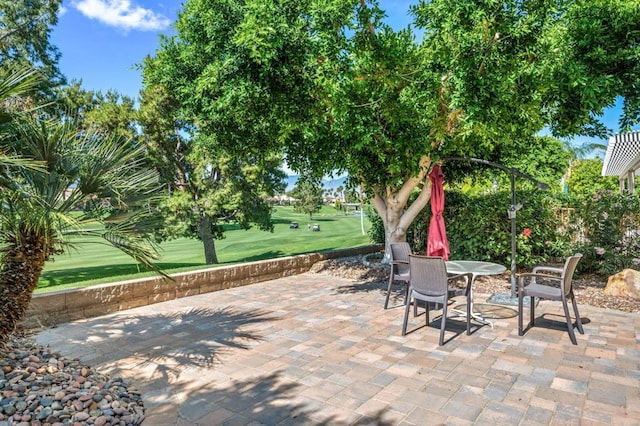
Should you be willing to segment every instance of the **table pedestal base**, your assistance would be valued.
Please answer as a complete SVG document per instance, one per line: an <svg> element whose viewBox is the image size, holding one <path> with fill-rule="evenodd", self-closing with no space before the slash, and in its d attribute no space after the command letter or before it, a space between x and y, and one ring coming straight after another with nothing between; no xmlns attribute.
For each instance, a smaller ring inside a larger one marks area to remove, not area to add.
<svg viewBox="0 0 640 426"><path fill-rule="evenodd" d="M518 296L513 296L507 293L494 293L487 299L486 303L500 305L514 306L518 306ZM530 301L529 297L525 297L523 300L523 306L529 307ZM536 304L540 300L536 297Z"/></svg>
<svg viewBox="0 0 640 426"><path fill-rule="evenodd" d="M471 319L482 324L491 326L492 329L494 326L493 322L487 319L483 318L480 314L473 311L473 306L471 309ZM467 317L466 311L454 308L451 311L457 314L457 316L463 317Z"/></svg>

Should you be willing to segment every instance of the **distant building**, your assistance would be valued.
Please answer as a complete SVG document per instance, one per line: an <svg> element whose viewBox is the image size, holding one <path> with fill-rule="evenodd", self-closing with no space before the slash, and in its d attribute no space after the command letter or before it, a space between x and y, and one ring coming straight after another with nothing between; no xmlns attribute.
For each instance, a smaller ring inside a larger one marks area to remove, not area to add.
<svg viewBox="0 0 640 426"><path fill-rule="evenodd" d="M267 198L267 202L274 204L283 205L289 205L295 201L296 201L296 199L285 194L284 195L280 195L272 197Z"/></svg>

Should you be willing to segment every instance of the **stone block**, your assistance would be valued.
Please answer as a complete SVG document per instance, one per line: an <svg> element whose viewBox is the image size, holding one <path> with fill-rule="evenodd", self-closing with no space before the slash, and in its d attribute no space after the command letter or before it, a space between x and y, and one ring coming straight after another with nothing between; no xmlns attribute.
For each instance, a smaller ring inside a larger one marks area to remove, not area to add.
<svg viewBox="0 0 640 426"><path fill-rule="evenodd" d="M277 272L279 273L265 274L261 275L258 277L258 281L255 282L261 282L273 280L284 277L282 272Z"/></svg>
<svg viewBox="0 0 640 426"><path fill-rule="evenodd" d="M262 273L268 275L280 273L283 271L283 266L286 262L281 259L275 259L262 262Z"/></svg>
<svg viewBox="0 0 640 426"><path fill-rule="evenodd" d="M102 286L88 287L71 291L67 294L65 306L68 311L78 310L82 311L86 308L98 305L104 305L117 304L121 301L126 299L127 296L125 290L127 286L122 284L112 284L114 285Z"/></svg>
<svg viewBox="0 0 640 426"><path fill-rule="evenodd" d="M160 300L151 302L150 300L160 295L151 295L149 296L141 297L129 299L121 302L118 307L118 310L125 310L143 306L145 306L152 303L156 303L162 301L167 301L165 300ZM173 299L168 299L171 300Z"/></svg>
<svg viewBox="0 0 640 426"><path fill-rule="evenodd" d="M640 272L632 269L625 269L620 272L609 277L606 286L604 290L604 294L614 296L624 296L633 298L640 301Z"/></svg>
<svg viewBox="0 0 640 426"><path fill-rule="evenodd" d="M148 304L152 304L157 303L173 300L176 298L176 294L175 290L173 291L157 293L153 293L149 294L147 298L148 300Z"/></svg>
<svg viewBox="0 0 640 426"><path fill-rule="evenodd" d="M290 270L296 268L298 263L296 257L287 257L285 258L281 258L281 266L283 270L283 271Z"/></svg>
<svg viewBox="0 0 640 426"><path fill-rule="evenodd" d="M56 292L34 295L31 300L28 308L27 315L38 315L42 312L54 312L66 310L66 295L68 292L65 291L61 292Z"/></svg>
<svg viewBox="0 0 640 426"><path fill-rule="evenodd" d="M175 279L174 286L175 294L177 298L185 297L194 295L199 294L201 285L207 281L207 273L200 272L195 274L183 275Z"/></svg>
<svg viewBox="0 0 640 426"><path fill-rule="evenodd" d="M102 304L89 306L83 309L81 318L90 318L116 312L119 310L119 304L108 303L110 304Z"/></svg>
<svg viewBox="0 0 640 426"><path fill-rule="evenodd" d="M251 277L255 277L261 275L262 272L264 268L263 264L260 262L254 262L246 265L248 270L248 276Z"/></svg>
<svg viewBox="0 0 640 426"><path fill-rule="evenodd" d="M220 279L215 281L211 280L201 285L200 290L200 294L212 292L219 291L223 289L223 283Z"/></svg>
<svg viewBox="0 0 640 426"><path fill-rule="evenodd" d="M167 279L158 279L153 281L144 283L136 283L136 290L131 294L131 298L135 298L139 297L148 296L155 294L159 294L168 293L175 295L177 282Z"/></svg>

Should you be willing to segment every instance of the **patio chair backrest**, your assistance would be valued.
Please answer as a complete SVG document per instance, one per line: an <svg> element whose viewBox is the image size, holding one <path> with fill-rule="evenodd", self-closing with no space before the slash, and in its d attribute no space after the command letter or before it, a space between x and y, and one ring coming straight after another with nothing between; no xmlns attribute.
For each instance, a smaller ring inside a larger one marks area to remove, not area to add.
<svg viewBox="0 0 640 426"><path fill-rule="evenodd" d="M577 253L574 255L566 259L561 278L562 285L565 296L571 292L572 288L572 279L578 263L583 255L581 253Z"/></svg>
<svg viewBox="0 0 640 426"><path fill-rule="evenodd" d="M448 288L448 278L445 263L442 257L426 256L410 255L410 284L411 288L420 293L432 296L438 296L447 294Z"/></svg>
<svg viewBox="0 0 640 426"><path fill-rule="evenodd" d="M409 262L409 257L411 254L411 249L409 244L405 242L395 243L390 244L391 254L391 258L392 262L395 261ZM409 274L409 264L398 263L400 264L394 264L394 269L393 273L397 275L402 275L404 276Z"/></svg>

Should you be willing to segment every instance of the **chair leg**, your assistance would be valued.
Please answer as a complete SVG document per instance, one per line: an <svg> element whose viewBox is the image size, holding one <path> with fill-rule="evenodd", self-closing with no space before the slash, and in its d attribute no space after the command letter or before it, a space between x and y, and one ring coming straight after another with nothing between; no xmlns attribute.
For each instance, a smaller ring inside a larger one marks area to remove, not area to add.
<svg viewBox="0 0 640 426"><path fill-rule="evenodd" d="M566 299L562 300L563 307L565 314L569 335L571 340L574 345L577 345L577 342L574 331L574 327L571 318L569 311L568 306Z"/></svg>
<svg viewBox="0 0 640 426"><path fill-rule="evenodd" d="M444 345L444 336L446 321L447 306L447 302L446 299L443 305L442 311L441 326L439 344L440 346Z"/></svg>
<svg viewBox="0 0 640 426"><path fill-rule="evenodd" d="M530 296L530 326L532 326L532 328L535 324L535 298L532 296Z"/></svg>
<svg viewBox="0 0 640 426"><path fill-rule="evenodd" d="M570 295L571 297L574 312L576 319L576 325L578 329L578 330L581 334L585 334L582 326L582 321L579 314L577 304L573 293L572 291Z"/></svg>
<svg viewBox="0 0 640 426"><path fill-rule="evenodd" d="M386 297L384 307L384 309L387 309L391 291L392 290L393 282L393 275L390 275Z"/></svg>
<svg viewBox="0 0 640 426"><path fill-rule="evenodd" d="M406 332L409 314L411 297L411 289L406 300L405 307L404 319L403 323L402 334L403 336L406 335Z"/></svg>
<svg viewBox="0 0 640 426"><path fill-rule="evenodd" d="M524 334L523 329L523 300L524 296L523 296L522 292L520 292L518 298L518 333L520 337Z"/></svg>

